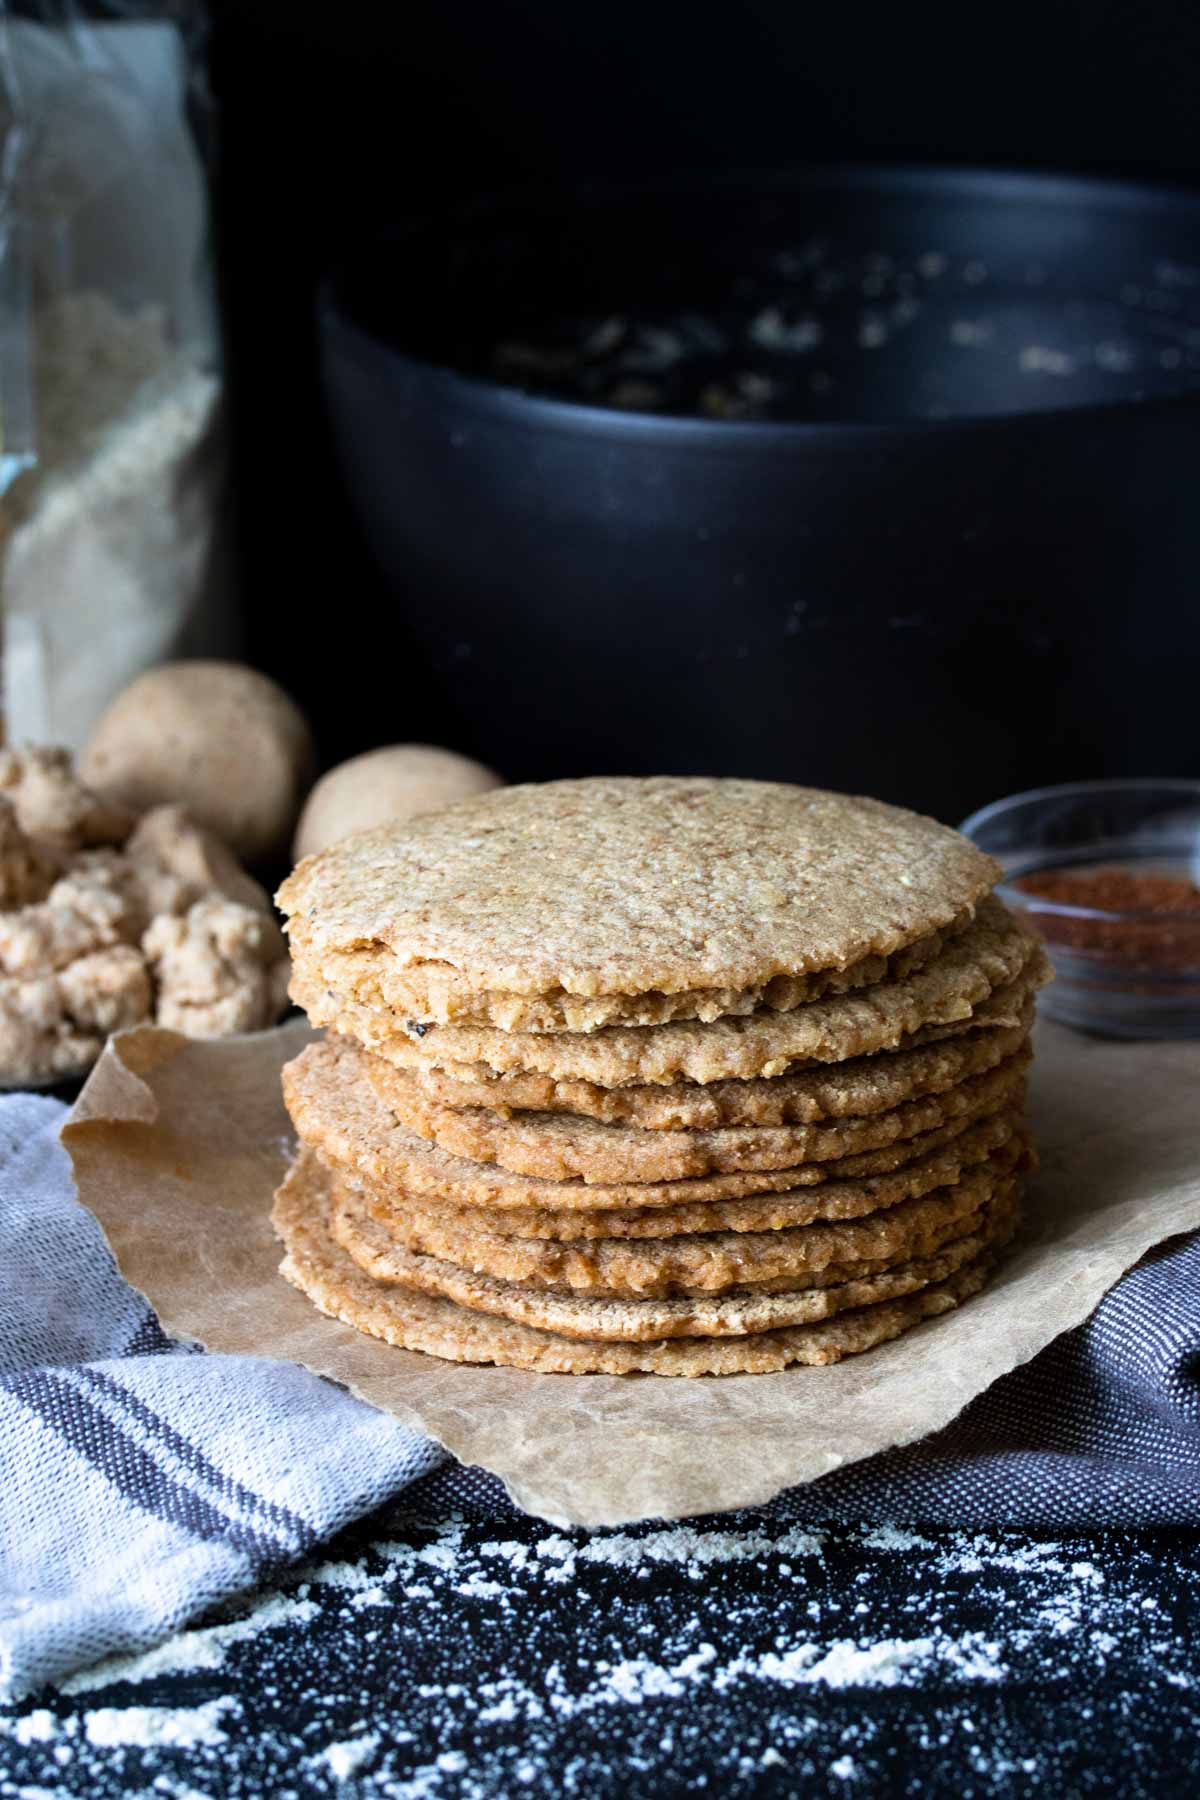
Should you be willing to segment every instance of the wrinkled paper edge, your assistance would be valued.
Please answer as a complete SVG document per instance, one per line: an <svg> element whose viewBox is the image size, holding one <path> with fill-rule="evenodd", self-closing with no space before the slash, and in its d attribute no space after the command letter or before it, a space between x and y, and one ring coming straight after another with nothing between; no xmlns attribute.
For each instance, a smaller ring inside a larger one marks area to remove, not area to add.
<svg viewBox="0 0 1200 1800"><path fill-rule="evenodd" d="M1119 1276L1159 1241L1200 1226L1200 1161L1194 1123L1200 1091L1200 1044L1142 1045L1084 1039L1059 1026L1040 1024L1032 1090L1044 1166L1029 1188L1030 1225L982 1295L889 1343L830 1367L692 1380L655 1376L552 1375L449 1362L385 1345L323 1315L276 1273L282 1252L268 1224L272 1194L287 1165L293 1139L279 1092L278 1071L315 1034L298 1019L273 1031L203 1043L157 1027L139 1027L111 1039L63 1129L80 1199L97 1216L123 1276L147 1298L167 1333L217 1352L287 1357L433 1438L460 1461L496 1473L517 1506L554 1524L597 1526L716 1513L765 1503L783 1490L942 1429L993 1383L1085 1319Z"/></svg>

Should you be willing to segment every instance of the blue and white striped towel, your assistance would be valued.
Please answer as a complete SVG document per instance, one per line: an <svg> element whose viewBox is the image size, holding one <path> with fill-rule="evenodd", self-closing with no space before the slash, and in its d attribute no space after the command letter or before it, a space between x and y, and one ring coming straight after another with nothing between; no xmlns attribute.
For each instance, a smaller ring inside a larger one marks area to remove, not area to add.
<svg viewBox="0 0 1200 1800"><path fill-rule="evenodd" d="M439 1447L293 1363L204 1354L170 1344L143 1299L118 1275L97 1222L74 1201L69 1163L57 1137L66 1108L51 1099L22 1095L0 1100L0 1695L22 1693L113 1651L144 1646L311 1548L446 1459Z"/></svg>
<svg viewBox="0 0 1200 1800"><path fill-rule="evenodd" d="M74 1201L68 1161L56 1135L65 1110L51 1100L17 1095L0 1101L0 1695L20 1694L104 1655L148 1646L220 1599L249 1586L447 1461L443 1452L396 1421L290 1363L196 1353L167 1342L145 1303L117 1274L97 1223ZM1199 1235L1161 1245L1108 1294L1085 1326L1056 1340L1029 1364L998 1382L936 1436L846 1468L776 1499L758 1517L1065 1531L1102 1527L1200 1525L1200 1239ZM449 1465L435 1478L436 1497L500 1519L513 1510L494 1478Z"/></svg>

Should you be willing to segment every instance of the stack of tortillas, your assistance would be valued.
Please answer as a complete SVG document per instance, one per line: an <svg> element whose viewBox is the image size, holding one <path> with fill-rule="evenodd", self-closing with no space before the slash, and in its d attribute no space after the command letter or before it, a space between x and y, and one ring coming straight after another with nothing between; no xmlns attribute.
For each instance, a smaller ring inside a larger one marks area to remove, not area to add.
<svg viewBox="0 0 1200 1800"><path fill-rule="evenodd" d="M354 837L302 863L281 889L294 958L293 996L328 1034L284 1070L285 1098L302 1146L273 1214L287 1251L282 1272L325 1312L389 1342L448 1358L556 1371L705 1375L828 1363L890 1339L975 1294L1019 1224L1021 1180L1033 1157L1023 1117L1034 995L1049 973L1040 945L991 893L999 868L953 830L883 803L772 783L660 778L571 781L504 789L439 814Z"/></svg>

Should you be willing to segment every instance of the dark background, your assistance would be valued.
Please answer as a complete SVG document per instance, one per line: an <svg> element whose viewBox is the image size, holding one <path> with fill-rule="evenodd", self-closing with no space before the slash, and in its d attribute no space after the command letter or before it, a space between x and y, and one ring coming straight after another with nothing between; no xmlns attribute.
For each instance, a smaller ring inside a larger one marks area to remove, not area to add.
<svg viewBox="0 0 1200 1800"><path fill-rule="evenodd" d="M240 0L217 13L212 71L221 121L217 232L231 377L239 535L250 658L278 675L313 714L327 763L377 742L419 737L479 749L471 728L407 642L398 611L362 549L339 487L318 387L312 312L316 282L344 248L416 204L506 184L851 160L954 161L1200 180L1200 9L1179 0L1140 5L1068 0L965 8L960 5L811 7L774 0L710 7L615 0L600 8L553 1L303 7L277 0Z"/></svg>

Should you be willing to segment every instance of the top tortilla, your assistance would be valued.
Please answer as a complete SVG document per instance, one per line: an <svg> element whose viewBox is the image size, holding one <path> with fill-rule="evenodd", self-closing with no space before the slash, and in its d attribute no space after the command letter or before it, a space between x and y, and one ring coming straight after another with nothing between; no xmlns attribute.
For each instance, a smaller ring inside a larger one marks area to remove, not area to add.
<svg viewBox="0 0 1200 1800"><path fill-rule="evenodd" d="M887 956L969 912L1000 878L999 866L962 836L935 821L877 801L775 783L701 778L592 778L502 789L445 811L348 838L300 864L277 895L316 978L323 952L370 950L415 980L424 966L442 992L594 996L750 988L778 977L846 967L870 955Z"/></svg>

